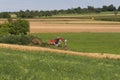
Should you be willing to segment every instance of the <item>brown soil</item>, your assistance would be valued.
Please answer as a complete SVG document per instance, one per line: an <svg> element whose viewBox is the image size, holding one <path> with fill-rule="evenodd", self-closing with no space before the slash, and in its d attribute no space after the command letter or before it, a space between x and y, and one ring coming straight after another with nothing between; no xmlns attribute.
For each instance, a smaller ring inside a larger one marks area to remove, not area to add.
<svg viewBox="0 0 120 80"><path fill-rule="evenodd" d="M81 23L77 23L73 24L74 23L65 24L61 23L63 24L57 23L48 23L34 22L30 22L30 32L33 33L47 33L62 32L120 32L120 24L118 23L109 23L111 22L107 23L106 22L104 23L105 22L98 23L94 22L96 23L92 22L94 23L87 23L89 22L85 23L86 22Z"/></svg>
<svg viewBox="0 0 120 80"><path fill-rule="evenodd" d="M67 54L71 55L84 56L95 58L101 58L114 59L119 60L120 59L120 55L111 54L99 53L87 53L77 52L69 51L61 50L46 48L40 47L28 46L16 45L4 44L0 44L0 48L7 48L15 50L19 50L32 51L44 51L53 52L61 54Z"/></svg>

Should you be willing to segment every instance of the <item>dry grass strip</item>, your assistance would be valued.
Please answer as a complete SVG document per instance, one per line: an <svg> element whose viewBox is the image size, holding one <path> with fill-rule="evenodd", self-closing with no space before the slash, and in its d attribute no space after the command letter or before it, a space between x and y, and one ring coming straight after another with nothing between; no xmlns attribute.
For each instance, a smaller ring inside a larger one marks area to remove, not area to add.
<svg viewBox="0 0 120 80"><path fill-rule="evenodd" d="M67 54L72 55L83 56L95 58L102 58L113 59L120 60L120 55L111 54L99 53L84 53L80 52L68 51L55 49L45 48L41 47L29 46L15 45L7 44L0 44L0 48L6 48L15 50L19 50L30 51L45 51L59 53Z"/></svg>

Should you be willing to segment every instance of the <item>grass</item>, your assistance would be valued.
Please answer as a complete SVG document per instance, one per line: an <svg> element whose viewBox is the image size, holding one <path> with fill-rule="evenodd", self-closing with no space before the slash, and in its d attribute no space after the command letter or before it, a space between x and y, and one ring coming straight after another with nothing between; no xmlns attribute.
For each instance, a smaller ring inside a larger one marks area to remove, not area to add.
<svg viewBox="0 0 120 80"><path fill-rule="evenodd" d="M101 16L114 15L114 12L112 11L106 11L108 12L95 13L89 13L77 14L60 14L52 16L53 17L79 17L92 16ZM118 15L120 15L120 11L119 10Z"/></svg>
<svg viewBox="0 0 120 80"><path fill-rule="evenodd" d="M119 80L120 78L119 73L120 75L120 61L118 60L99 59L83 57L78 56L74 56L62 54L58 54L47 52L33 52L21 51L6 49L0 49L0 80Z"/></svg>
<svg viewBox="0 0 120 80"><path fill-rule="evenodd" d="M120 22L120 13L119 11L116 17L114 14L114 12L102 12L100 13L93 13L79 14L63 14L65 15L61 14L52 16L54 18L72 18L85 19L92 19L94 17L95 20L106 21L116 21Z"/></svg>
<svg viewBox="0 0 120 80"><path fill-rule="evenodd" d="M68 49L74 51L82 52L86 52L101 53L109 53L116 54L120 54L120 44L119 46L120 40L120 33L42 33L40 34L32 34L34 35L41 38L44 42L47 42L51 39L55 39L57 36L65 38L68 40Z"/></svg>

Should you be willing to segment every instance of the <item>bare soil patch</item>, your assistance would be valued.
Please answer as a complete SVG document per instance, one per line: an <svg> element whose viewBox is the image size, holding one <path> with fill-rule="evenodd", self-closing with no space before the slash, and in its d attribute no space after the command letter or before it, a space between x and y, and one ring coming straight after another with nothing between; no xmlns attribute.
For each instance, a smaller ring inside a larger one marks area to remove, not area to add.
<svg viewBox="0 0 120 80"><path fill-rule="evenodd" d="M30 32L33 33L47 33L62 32L120 32L120 24L119 22L113 23L115 22L103 22L99 21L101 22L97 22L95 21L96 22L85 21L77 23L72 23L74 22L70 23L62 23L64 22L60 23L56 22L58 23L53 22L55 23L47 22L36 22L32 21L34 22L30 22Z"/></svg>

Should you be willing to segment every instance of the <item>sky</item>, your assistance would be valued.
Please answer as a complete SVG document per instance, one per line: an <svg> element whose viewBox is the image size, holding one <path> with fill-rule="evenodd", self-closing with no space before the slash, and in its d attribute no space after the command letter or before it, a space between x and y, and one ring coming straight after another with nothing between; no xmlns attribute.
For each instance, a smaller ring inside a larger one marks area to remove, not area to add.
<svg viewBox="0 0 120 80"><path fill-rule="evenodd" d="M72 8L80 7L84 8L88 6L101 7L104 5L108 5L112 4L117 7L120 6L120 0L0 0L0 12L8 11L12 12L14 11L25 10L29 9L27 10L53 10L57 9L57 10L61 9L65 9Z"/></svg>

